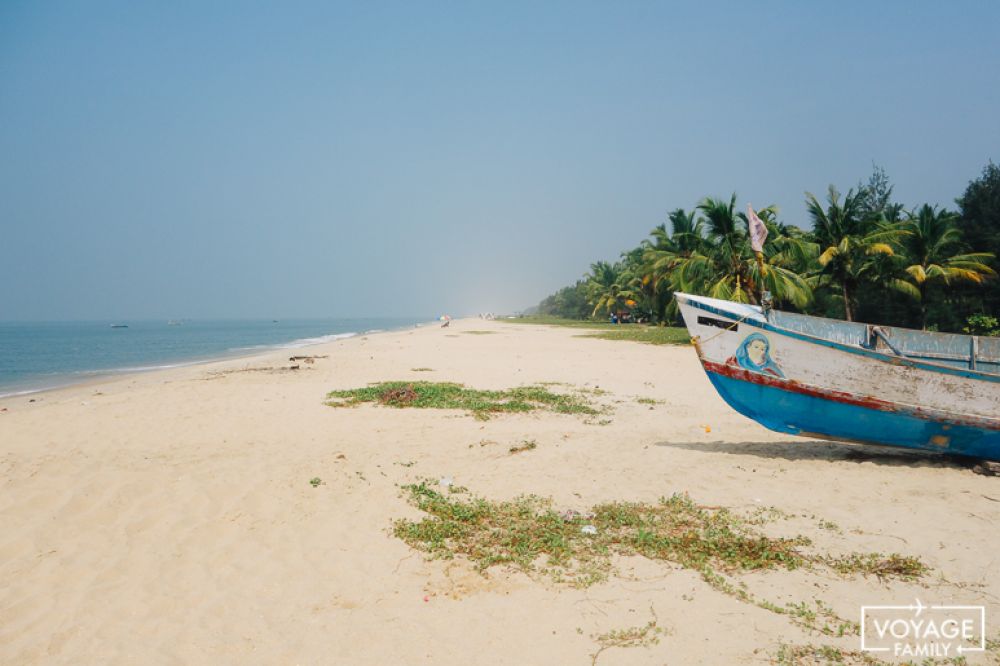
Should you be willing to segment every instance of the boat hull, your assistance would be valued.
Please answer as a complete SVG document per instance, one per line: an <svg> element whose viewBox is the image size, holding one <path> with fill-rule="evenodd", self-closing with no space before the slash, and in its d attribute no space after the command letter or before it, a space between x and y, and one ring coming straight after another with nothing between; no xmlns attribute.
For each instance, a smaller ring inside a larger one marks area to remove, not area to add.
<svg viewBox="0 0 1000 666"><path fill-rule="evenodd" d="M830 396L821 391L812 391L783 380L752 381L729 367L705 364L706 373L719 394L733 409L775 431L799 436L825 438L862 443L895 446L996 460L1000 451L1000 432L954 420L932 420L910 410L854 396Z"/></svg>
<svg viewBox="0 0 1000 666"><path fill-rule="evenodd" d="M697 348L702 365L719 394L732 408L773 430L794 435L894 446L1000 461L1000 378L981 378L975 373L952 367L938 368L874 352L846 342L851 336L839 330L841 342L822 340L771 325L755 308L694 297L679 295L681 310ZM812 325L836 326L821 319Z"/></svg>

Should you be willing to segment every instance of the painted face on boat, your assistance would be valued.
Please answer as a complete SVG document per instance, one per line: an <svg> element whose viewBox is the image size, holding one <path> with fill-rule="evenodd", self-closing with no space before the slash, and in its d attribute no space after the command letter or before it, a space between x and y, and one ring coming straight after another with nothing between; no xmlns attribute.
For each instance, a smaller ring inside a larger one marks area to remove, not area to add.
<svg viewBox="0 0 1000 666"><path fill-rule="evenodd" d="M747 346L747 354L749 358L755 365L762 366L765 364L768 346L764 340L760 339L754 339Z"/></svg>
<svg viewBox="0 0 1000 666"><path fill-rule="evenodd" d="M763 333L752 333L743 340L736 352L729 362L745 369L760 373L767 374L777 377L784 377L783 372L770 356L770 341Z"/></svg>

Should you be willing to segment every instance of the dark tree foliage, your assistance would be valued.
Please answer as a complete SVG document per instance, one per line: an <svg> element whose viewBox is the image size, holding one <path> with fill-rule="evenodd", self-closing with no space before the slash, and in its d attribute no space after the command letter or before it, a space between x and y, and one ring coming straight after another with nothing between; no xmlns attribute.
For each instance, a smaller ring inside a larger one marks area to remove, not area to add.
<svg viewBox="0 0 1000 666"><path fill-rule="evenodd" d="M960 210L960 216L957 223L963 235L963 241L967 246L976 250L993 253L996 257L1000 257L1000 167L991 162L984 168L980 178L971 181L962 196L956 200ZM980 312L995 316L1000 314L1000 280L993 280L981 289L961 289L962 293L971 303L973 312Z"/></svg>
<svg viewBox="0 0 1000 666"><path fill-rule="evenodd" d="M589 303L585 287L586 283L582 280L578 280L573 286L568 286L545 298L538 306L538 314L558 316L575 319L589 319L593 306Z"/></svg>
<svg viewBox="0 0 1000 666"><path fill-rule="evenodd" d="M959 214L927 205L910 208L892 200L893 186L884 168L874 164L871 176L842 198L831 185L827 202L807 197L807 209L815 224L809 232L780 223L768 208L757 212L767 216L772 265L811 285L811 295L795 308L790 301L781 303L783 308L839 319L850 313L857 321L963 333L973 315L1000 318L1000 262L984 252L1000 258L1000 167L990 162L957 200ZM611 303L649 321L679 323L673 289L706 294L705 286L684 278L693 267L703 269L705 281L717 285L728 268L709 261L731 236L745 237L745 219L714 215L717 207L702 205L689 213L679 209L670 213L671 229L660 223L639 246L621 253L621 262L596 262L582 279L541 301L539 313L579 319L592 318L600 303ZM712 232L719 220L736 225L729 235ZM774 262L780 252L781 264Z"/></svg>
<svg viewBox="0 0 1000 666"><path fill-rule="evenodd" d="M867 183L859 183L857 187L861 212L863 216L871 218L884 217L890 219L898 215L900 208L895 208L891 201L893 186L884 168L873 164L873 172Z"/></svg>

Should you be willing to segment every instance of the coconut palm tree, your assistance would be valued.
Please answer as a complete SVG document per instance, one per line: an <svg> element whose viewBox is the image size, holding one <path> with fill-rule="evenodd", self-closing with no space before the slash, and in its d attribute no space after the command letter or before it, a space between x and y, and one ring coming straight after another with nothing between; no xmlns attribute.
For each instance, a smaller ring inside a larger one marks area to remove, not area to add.
<svg viewBox="0 0 1000 666"><path fill-rule="evenodd" d="M949 285L958 282L979 283L997 274L988 264L994 258L992 254L983 252L961 253L961 234L956 225L958 214L925 204L918 211L911 213L902 226L909 233L902 241L905 252L905 278L893 280L892 286L920 301L922 328L927 328L927 289L935 284Z"/></svg>
<svg viewBox="0 0 1000 666"><path fill-rule="evenodd" d="M704 223L697 215L696 211L687 212L679 208L669 214L672 232L670 239L677 252L683 255L693 252L703 247L705 243L704 230Z"/></svg>
<svg viewBox="0 0 1000 666"><path fill-rule="evenodd" d="M908 233L895 224L864 214L864 191L855 192L850 189L841 203L840 194L834 186L830 185L825 209L813 194L806 192L807 208L813 222L812 232L820 251L818 258L819 268L813 280L815 286L832 286L838 289L843 302L845 319L853 322L854 304L858 287L865 282L876 282L884 277L875 258L880 255L892 257L895 253L895 245Z"/></svg>
<svg viewBox="0 0 1000 666"><path fill-rule="evenodd" d="M643 318L649 319L660 314L662 309L658 302L656 284L647 271L647 265L644 257L649 244L647 240L642 240L638 246L629 251L621 253L621 274L618 281L630 294L625 295L624 304L632 311L633 315Z"/></svg>
<svg viewBox="0 0 1000 666"><path fill-rule="evenodd" d="M704 248L706 243L702 220L696 218L696 212L687 213L682 209L676 209L669 214L673 232L668 232L665 223L661 223L650 232L651 240L644 241L643 263L646 273L651 275L658 283L666 278L678 259L688 257L693 253Z"/></svg>
<svg viewBox="0 0 1000 666"><path fill-rule="evenodd" d="M630 277L624 270L621 264L613 264L603 261L599 261L592 264L590 273L586 276L588 299L594 306L591 317L595 316L602 311L606 313L618 312L626 306L626 302L635 299L635 293L626 285Z"/></svg>
<svg viewBox="0 0 1000 666"><path fill-rule="evenodd" d="M692 242L690 250L677 254L670 268L671 288L676 291L685 291L738 302L757 303L758 293L762 290L770 291L775 301L791 303L797 307L804 307L811 299L811 290L805 279L790 267L793 262L794 246L800 254L807 254L806 244L782 231L775 223L775 209L771 207L761 210L761 218L769 227L769 236L764 248L765 267L763 273L750 246L746 216L735 211L736 194L727 201L709 197L700 202L697 209L701 216L698 225L705 230L706 236L702 242Z"/></svg>
<svg viewBox="0 0 1000 666"><path fill-rule="evenodd" d="M604 291L616 282L619 276L619 271L616 266L604 261L598 261L591 264L590 270L584 277L586 284L588 299L595 300L599 294Z"/></svg>
<svg viewBox="0 0 1000 666"><path fill-rule="evenodd" d="M644 240L641 246L643 250L640 270L641 284L645 290L652 290L657 307L657 313L673 319L678 313L675 302L672 297L671 276L678 262L691 256L691 254L706 246L702 220L697 216L696 211L686 212L681 208L668 213L672 231L668 231L665 223L656 226L650 233L650 239Z"/></svg>

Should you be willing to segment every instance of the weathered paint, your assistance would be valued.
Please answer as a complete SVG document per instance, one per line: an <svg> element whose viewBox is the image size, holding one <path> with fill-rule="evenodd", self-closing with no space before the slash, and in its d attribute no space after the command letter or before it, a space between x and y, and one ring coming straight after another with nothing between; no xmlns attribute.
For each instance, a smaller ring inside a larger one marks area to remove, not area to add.
<svg viewBox="0 0 1000 666"><path fill-rule="evenodd" d="M905 411L871 408L859 402L835 402L809 393L786 390L778 385L747 382L710 371L708 375L718 392L734 409L775 431L808 437L817 437L856 442L896 446L962 455L994 460L1000 459L1000 430L938 422L921 418Z"/></svg>
<svg viewBox="0 0 1000 666"><path fill-rule="evenodd" d="M772 319L795 317L801 320L815 319L828 324L816 330L807 330L814 327L803 326L808 332L778 326L762 316L759 308L715 299L678 294L682 315L685 310L685 304L680 298L690 299L686 305L723 317L740 324L759 328L820 346L833 348L843 352L899 365L912 367L933 372L951 374L1000 383L1000 345L995 345L996 353L979 353L977 367L972 370L972 360L968 355L946 362L935 358L933 362L928 360L934 352L918 349L912 358L904 358L889 354L879 348L868 346L868 325L772 311ZM911 334L932 338L948 334L921 332L889 327L881 327L892 332L906 331ZM690 332L692 324L685 314L685 320ZM921 345L936 348L936 343ZM986 340L992 339L978 338L980 345ZM726 309L726 305L735 307L732 311ZM969 339L973 336L958 336Z"/></svg>
<svg viewBox="0 0 1000 666"><path fill-rule="evenodd" d="M901 357L881 346L868 325L774 312L766 319L757 307L679 294L678 302L703 364L717 390L735 409L776 431L947 452L1000 460L1000 376L990 371L1000 367L1000 346L982 344L982 339L884 327L885 334L906 357ZM918 354L948 356L947 362L913 359L914 348ZM967 353L963 359L957 353L964 344ZM758 342L748 349L750 339Z"/></svg>
<svg viewBox="0 0 1000 666"><path fill-rule="evenodd" d="M842 403L874 410L902 414L923 420L990 430L1000 431L1000 419L951 414L921 407L904 405L870 396L862 396L844 392L804 385L796 381L772 376L747 370L740 367L703 360L703 366L706 372L713 373L740 381L774 387L778 389L828 401Z"/></svg>

